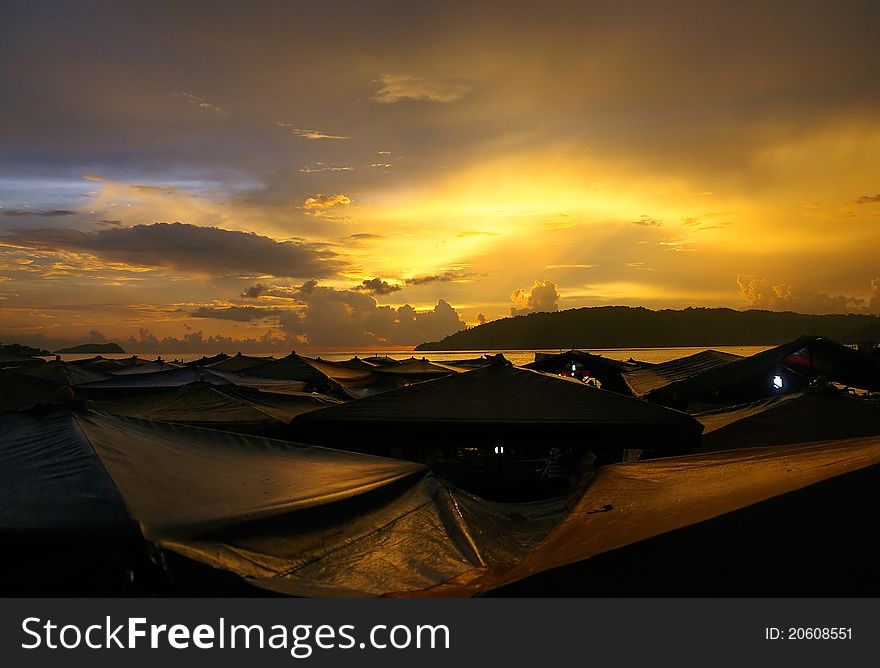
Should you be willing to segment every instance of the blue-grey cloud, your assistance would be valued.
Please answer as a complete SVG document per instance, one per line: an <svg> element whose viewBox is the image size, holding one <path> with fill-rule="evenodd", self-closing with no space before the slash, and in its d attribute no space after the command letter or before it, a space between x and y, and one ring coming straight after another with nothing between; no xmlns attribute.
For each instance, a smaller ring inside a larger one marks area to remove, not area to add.
<svg viewBox="0 0 880 668"><path fill-rule="evenodd" d="M323 245L297 241L280 241L258 234L174 222L84 232L71 229L51 229L17 230L7 237L12 243L23 246L84 252L108 260L141 266L170 268L181 271L227 275L269 275L281 277L324 277L332 275L342 264L340 256Z"/></svg>

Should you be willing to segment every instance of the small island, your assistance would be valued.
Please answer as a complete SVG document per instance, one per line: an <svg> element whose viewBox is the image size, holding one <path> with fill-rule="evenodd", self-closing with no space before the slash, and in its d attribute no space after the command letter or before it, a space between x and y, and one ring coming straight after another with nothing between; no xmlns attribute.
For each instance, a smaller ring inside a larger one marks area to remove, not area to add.
<svg viewBox="0 0 880 668"><path fill-rule="evenodd" d="M124 354L125 350L118 344L114 342L108 343L89 343L53 351L57 354Z"/></svg>

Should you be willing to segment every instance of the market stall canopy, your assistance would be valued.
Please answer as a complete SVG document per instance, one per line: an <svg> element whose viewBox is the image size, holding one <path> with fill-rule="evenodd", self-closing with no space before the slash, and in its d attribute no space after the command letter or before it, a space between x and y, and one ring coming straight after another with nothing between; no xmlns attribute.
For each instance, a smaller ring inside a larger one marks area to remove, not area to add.
<svg viewBox="0 0 880 668"><path fill-rule="evenodd" d="M798 391L818 376L867 390L880 390L880 361L868 354L857 351L822 337L805 336L768 350L702 371L647 392L644 397L660 404L682 408L695 401L730 405Z"/></svg>
<svg viewBox="0 0 880 668"><path fill-rule="evenodd" d="M694 415L704 426L700 451L712 451L807 442L875 435L880 435L880 402L864 399L831 388L792 394Z"/></svg>
<svg viewBox="0 0 880 668"><path fill-rule="evenodd" d="M253 434L267 434L276 433L297 415L339 403L337 399L309 393L293 393L281 394L230 385L212 385L208 383L194 383L182 387L151 389L130 389L117 391L97 401L90 402L93 408L107 413Z"/></svg>
<svg viewBox="0 0 880 668"><path fill-rule="evenodd" d="M695 354L642 368L631 368L623 371L623 379L635 396L644 397L650 393L676 382L690 378L705 371L721 367L735 360L743 359L742 356L714 350L706 350Z"/></svg>
<svg viewBox="0 0 880 668"><path fill-rule="evenodd" d="M225 432L87 411L0 415L0 539L47 535L126 531L136 522L144 538L164 553L172 575L180 562L210 567L199 578L232 574L251 584L285 594L332 596L417 595L476 595L571 564L589 570L595 557L729 515L764 502L858 473L871 474L863 502L874 507L880 458L880 437L725 452L603 466L567 504L561 499L525 504L491 503L452 488L418 464ZM821 568L806 552L802 561ZM699 543L687 547L699 555Z"/></svg>
<svg viewBox="0 0 880 668"><path fill-rule="evenodd" d="M79 389L88 393L98 390L115 390L139 388L163 388L180 387L194 383L207 383L213 385L232 385L262 389L278 392L297 392L303 389L305 383L271 378L262 378L241 374L235 374L200 366L187 366L149 373L142 373L115 375L107 379L80 385Z"/></svg>
<svg viewBox="0 0 880 668"><path fill-rule="evenodd" d="M218 361L211 362L203 365L215 370L219 370L229 372L243 372L254 367L274 361L274 357L257 357L244 355L240 352L235 355Z"/></svg>
<svg viewBox="0 0 880 668"><path fill-rule="evenodd" d="M680 448L697 447L701 426L688 415L643 401L593 388L580 381L515 367L502 360L493 365L423 382L297 417L290 426L294 438L339 447L384 446L450 443L455 445L478 444L487 437L505 437L521 444L592 446L617 449L646 446Z"/></svg>
<svg viewBox="0 0 880 668"><path fill-rule="evenodd" d="M108 378L107 374L97 372L61 361L56 360L39 365L19 369L18 373L51 382L57 385L75 386L102 381Z"/></svg>
<svg viewBox="0 0 880 668"><path fill-rule="evenodd" d="M562 577L559 591L578 592L582 583L588 591L611 593L684 592L691 588L716 594L737 591L775 591L774 586L803 594L818 591L875 594L880 588L875 562L876 554L877 486L880 481L880 437L740 450L610 465L600 469L562 523L525 558L514 564L497 564L472 570L450 582L413 594L424 596L473 596L521 581L540 582L536 589L507 588L508 593L543 591L553 576ZM714 553L718 544L725 548L724 535L737 553L733 563ZM689 569L698 574L697 581L687 578ZM757 526L759 545L750 539ZM627 578L639 583L634 589L628 586ZM839 505L831 500L837 495L844 501ZM783 532L787 540L776 542Z"/></svg>
<svg viewBox="0 0 880 668"><path fill-rule="evenodd" d="M625 394L634 394L623 378L623 372L641 369L641 364L620 361L578 350L570 350L556 354L536 353L534 361L523 367L547 373L571 375L575 373L588 375L600 382L603 389Z"/></svg>

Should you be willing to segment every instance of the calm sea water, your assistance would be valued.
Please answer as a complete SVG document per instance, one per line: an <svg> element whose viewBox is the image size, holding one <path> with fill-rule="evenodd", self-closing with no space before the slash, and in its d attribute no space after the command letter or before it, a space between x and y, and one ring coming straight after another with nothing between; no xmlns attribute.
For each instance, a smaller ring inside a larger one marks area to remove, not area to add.
<svg viewBox="0 0 880 668"><path fill-rule="evenodd" d="M411 357L424 358L435 361L472 359L485 354L501 353L514 364L521 365L534 361L536 352L553 353L564 352L559 349L531 350L484 350L429 352L396 349L390 350L378 350L324 351L315 349L301 351L303 355L325 359L331 361L344 361L356 356L364 358L376 355L386 355L395 359L406 359ZM584 349L591 353L618 360L632 359L652 363L659 363L687 356L708 349L705 347L682 347L674 348ZM770 346L720 346L713 349L745 356L749 356L770 348ZM170 352L160 354L163 360L181 360L188 361L215 354L211 352L199 353L179 353ZM147 359L155 359L156 352L142 353L134 350L122 355L102 355L106 358L125 358L134 354ZM60 356L66 361L89 358L95 355L82 354ZM247 353L253 356L269 356L282 357L277 351L273 353Z"/></svg>

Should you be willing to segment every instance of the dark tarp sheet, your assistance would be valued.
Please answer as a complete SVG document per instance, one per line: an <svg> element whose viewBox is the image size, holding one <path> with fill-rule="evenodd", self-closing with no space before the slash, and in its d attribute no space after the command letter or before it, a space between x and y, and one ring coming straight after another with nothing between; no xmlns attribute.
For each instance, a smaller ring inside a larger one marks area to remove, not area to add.
<svg viewBox="0 0 880 668"><path fill-rule="evenodd" d="M0 411L22 410L43 403L48 403L59 397L59 386L51 381L36 378L5 369L0 369Z"/></svg>
<svg viewBox="0 0 880 668"><path fill-rule="evenodd" d="M112 419L96 414L78 416L77 422L113 478L148 540L197 561L247 577L272 577L290 594L373 595L434 585L487 562L510 561L521 557L560 520L561 504L525 504L503 510L462 493L453 492L426 473L422 465L318 448L296 448L280 442L142 421Z"/></svg>
<svg viewBox="0 0 880 668"><path fill-rule="evenodd" d="M162 371L167 371L182 368L182 365L169 363L157 360L146 364L141 364L133 366L123 367L117 370L110 372L114 376L124 376L151 373Z"/></svg>
<svg viewBox="0 0 880 668"><path fill-rule="evenodd" d="M583 382L503 364L494 365L424 382L296 417L291 424L291 434L298 440L344 447L387 445L417 445L420 441L453 438L456 432L460 439L447 441L453 445L472 444L485 436L473 429L502 430L520 435L535 445L549 442L563 432L576 440L561 442L556 445L582 445L589 442L590 432L605 429L612 442L632 439L635 431L641 436L696 447L701 426L690 416L640 400L593 388Z"/></svg>
<svg viewBox="0 0 880 668"><path fill-rule="evenodd" d="M266 362L247 369L248 375L261 378L289 380L304 382L308 385L322 387L328 382L326 376L317 370L304 358L293 353L281 359Z"/></svg>
<svg viewBox="0 0 880 668"><path fill-rule="evenodd" d="M178 388L140 389L119 390L93 403L96 410L125 416L180 423L247 433L264 433L278 429L298 414L337 404L338 400L320 395L301 393L276 394L245 387L217 386L204 383L195 383Z"/></svg>
<svg viewBox="0 0 880 668"><path fill-rule="evenodd" d="M875 435L880 435L880 403L833 390L825 390L787 395L739 406L694 415L705 427L700 451L711 451L827 440Z"/></svg>
<svg viewBox="0 0 880 668"><path fill-rule="evenodd" d="M255 357L239 354L207 365L211 369L224 371L228 372L239 373L251 368L273 361L274 357Z"/></svg>
<svg viewBox="0 0 880 668"><path fill-rule="evenodd" d="M573 497L567 514L561 500L529 504L489 503L448 487L417 464L218 431L89 412L0 416L0 491L4 532L73 529L100 524L110 527L135 518L144 536L159 548L244 578L260 587L297 595L472 595L698 523L831 478L880 464L880 437L707 454L606 466L593 476L582 495Z"/></svg>
<svg viewBox="0 0 880 668"><path fill-rule="evenodd" d="M880 436L805 445L794 445L749 449L611 465L602 468L594 477L586 491L562 523L533 551L519 563L475 569L452 581L418 593L427 596L462 596L475 595L558 567L583 561L595 556L657 536L670 533L839 476L871 467L872 472L880 469ZM681 554L681 568L687 568L687 559L698 558L699 545L689 545L697 554ZM876 503L876 498L865 498L863 503ZM809 590L809 583L804 583L803 590ZM581 567L590 568L589 561Z"/></svg>
<svg viewBox="0 0 880 668"><path fill-rule="evenodd" d="M233 385L258 388L276 392L302 391L303 383L299 382L231 373L199 366L189 366L150 373L138 373L130 375L118 375L101 381L83 384L80 388L88 390L139 388L163 388L179 387L194 383L206 383L214 385Z"/></svg>
<svg viewBox="0 0 880 668"><path fill-rule="evenodd" d="M868 355L821 337L805 336L768 350L713 368L708 369L651 391L644 396L649 399L665 405L686 406L689 402L728 392L741 400L735 402L723 401L719 403L740 403L773 395L772 376L777 373L783 375L785 393L801 389L808 379L823 375L829 379L865 389L880 389L880 363Z"/></svg>
<svg viewBox="0 0 880 668"><path fill-rule="evenodd" d="M735 360L744 359L738 355L712 350L707 350L681 358L643 368L627 370L622 374L624 379L634 395L641 397L675 382L686 379L703 372L723 366Z"/></svg>
<svg viewBox="0 0 880 668"><path fill-rule="evenodd" d="M433 378L446 376L456 373L460 373L465 370L454 366L447 366L441 363L432 362L425 359L410 358L402 361L395 365L387 365L377 367L377 371L382 374L398 375L405 376L415 379L423 377L428 378Z"/></svg>
<svg viewBox="0 0 880 668"><path fill-rule="evenodd" d="M40 365L19 369L18 372L36 378L49 381L57 385L76 386L101 381L109 377L105 374L101 373L59 361L51 361Z"/></svg>
<svg viewBox="0 0 880 668"><path fill-rule="evenodd" d="M108 359L99 355L92 358L68 361L68 364L81 367L99 373L110 374L114 371L126 368L115 359Z"/></svg>
<svg viewBox="0 0 880 668"><path fill-rule="evenodd" d="M615 360L577 350L571 350L557 354L535 354L535 360L523 367L549 373L571 375L573 365L576 372L585 373L599 381L603 389L609 390L630 395L634 394L623 378L623 371L641 368L637 364Z"/></svg>
<svg viewBox="0 0 880 668"><path fill-rule="evenodd" d="M3 535L65 533L122 529L130 522L125 506L111 479L94 453L87 438L78 427L76 418L70 413L60 412L40 417L15 413L0 415L0 531Z"/></svg>
<svg viewBox="0 0 880 668"><path fill-rule="evenodd" d="M0 369L9 368L17 368L34 365L41 365L45 363L45 359L18 355L0 354Z"/></svg>

